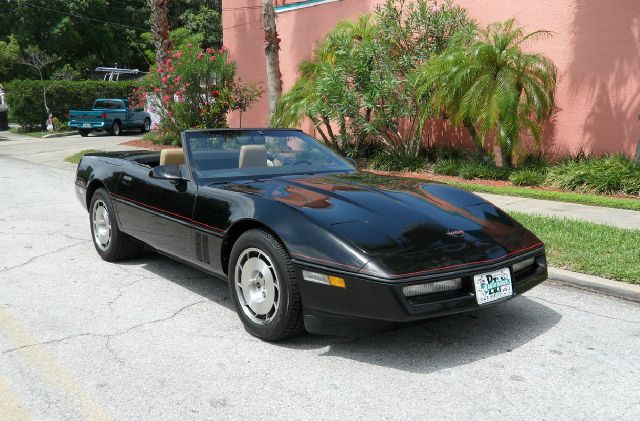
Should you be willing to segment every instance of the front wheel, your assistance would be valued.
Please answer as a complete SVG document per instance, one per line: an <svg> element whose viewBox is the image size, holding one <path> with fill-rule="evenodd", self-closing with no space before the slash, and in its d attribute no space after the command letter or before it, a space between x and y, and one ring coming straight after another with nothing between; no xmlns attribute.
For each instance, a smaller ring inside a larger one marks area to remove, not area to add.
<svg viewBox="0 0 640 421"><path fill-rule="evenodd" d="M267 341L277 341L296 335L304 330L300 295L297 284L298 280L289 256L281 243L271 234L261 230L250 230L241 235L232 248L229 265L229 283L230 293L240 318L248 332L254 336Z"/></svg>
<svg viewBox="0 0 640 421"><path fill-rule="evenodd" d="M102 188L98 188L94 193L89 207L90 213L90 223L92 238L96 250L103 260L111 262L133 257L139 255L143 249L143 245L119 230L115 217L115 213L107 191Z"/></svg>

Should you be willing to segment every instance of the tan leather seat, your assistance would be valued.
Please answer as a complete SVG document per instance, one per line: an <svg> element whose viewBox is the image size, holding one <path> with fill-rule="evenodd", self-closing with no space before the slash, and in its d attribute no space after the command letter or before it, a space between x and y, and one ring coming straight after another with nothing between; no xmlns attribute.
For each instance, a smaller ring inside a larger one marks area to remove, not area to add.
<svg viewBox="0 0 640 421"><path fill-rule="evenodd" d="M185 159L183 149L179 148L180 149L165 149L161 150L160 156L160 160L159 165L180 165L185 164Z"/></svg>
<svg viewBox="0 0 640 421"><path fill-rule="evenodd" d="M265 145L244 145L240 147L239 164L239 168L258 167L267 167L267 153Z"/></svg>

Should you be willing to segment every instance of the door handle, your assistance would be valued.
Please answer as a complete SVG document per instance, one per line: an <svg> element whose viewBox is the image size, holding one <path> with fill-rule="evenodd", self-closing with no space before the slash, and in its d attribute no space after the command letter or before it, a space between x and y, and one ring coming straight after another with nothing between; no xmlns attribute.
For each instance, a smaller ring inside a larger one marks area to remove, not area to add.
<svg viewBox="0 0 640 421"><path fill-rule="evenodd" d="M131 181L132 181L132 177L128 175L123 175L122 178L122 184L126 185L130 185Z"/></svg>

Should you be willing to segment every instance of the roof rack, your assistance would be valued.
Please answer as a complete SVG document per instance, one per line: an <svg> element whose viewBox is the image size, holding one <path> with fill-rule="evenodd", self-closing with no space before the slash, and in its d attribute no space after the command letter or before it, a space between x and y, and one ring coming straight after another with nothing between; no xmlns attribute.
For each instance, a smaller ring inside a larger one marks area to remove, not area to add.
<svg viewBox="0 0 640 421"><path fill-rule="evenodd" d="M97 72L105 73L103 80L108 81L118 81L121 74L130 75L140 75L146 73L141 71L138 69L134 69L118 68L116 63L115 67L98 67L94 70Z"/></svg>

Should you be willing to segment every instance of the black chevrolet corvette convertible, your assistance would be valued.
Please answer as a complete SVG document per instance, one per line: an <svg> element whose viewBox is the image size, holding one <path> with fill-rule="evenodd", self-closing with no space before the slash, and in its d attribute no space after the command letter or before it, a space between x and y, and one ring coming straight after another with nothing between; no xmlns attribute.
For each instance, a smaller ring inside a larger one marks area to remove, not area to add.
<svg viewBox="0 0 640 421"><path fill-rule="evenodd" d="M84 155L77 169L76 190L79 200L89 211L91 231L96 250L104 260L115 261L139 255L145 246L229 281L229 291L242 321L251 334L272 342L301 332L351 334L369 332L392 323L413 321L475 309L514 297L547 279L544 245L538 238L489 202L473 194L450 186L415 180L378 176L356 171L352 165L301 131L288 129L217 129L184 131L181 149L103 153Z"/></svg>

